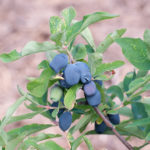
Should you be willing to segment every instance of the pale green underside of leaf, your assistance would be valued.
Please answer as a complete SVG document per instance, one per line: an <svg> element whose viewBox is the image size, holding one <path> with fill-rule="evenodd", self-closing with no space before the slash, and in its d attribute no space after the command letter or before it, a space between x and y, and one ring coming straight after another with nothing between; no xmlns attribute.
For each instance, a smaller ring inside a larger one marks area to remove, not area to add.
<svg viewBox="0 0 150 150"><path fill-rule="evenodd" d="M54 72L49 68L45 69L41 74L40 77L35 79L35 80L30 81L27 85L27 89L29 90L31 94L37 97L42 97L47 90L49 83L50 78L54 75Z"/></svg>
<svg viewBox="0 0 150 150"><path fill-rule="evenodd" d="M87 28L81 32L81 35L90 46L95 50L96 50L96 48L92 34L89 28Z"/></svg>
<svg viewBox="0 0 150 150"><path fill-rule="evenodd" d="M32 41L28 43L27 43L24 48L20 53L15 50L14 50L9 53L4 53L0 55L0 60L1 60L6 63L14 61L23 57L29 55L41 52L45 52L51 50L55 50L58 48L55 45L47 41L42 43L37 42L33 41Z"/></svg>
<svg viewBox="0 0 150 150"><path fill-rule="evenodd" d="M117 60L119 61L115 61L111 63L104 63L99 65L96 69L96 73L94 75L96 76L102 74L107 71L110 71L117 68L122 67L120 66L124 65L124 62L122 61Z"/></svg>
<svg viewBox="0 0 150 150"><path fill-rule="evenodd" d="M72 41L72 39L73 39L79 34L86 28L90 25L96 22L107 19L110 19L118 16L119 15L114 15L104 12L95 12L97 13L90 14L83 17L83 20L80 21L72 25L68 31L67 32L67 37L68 41Z"/></svg>
<svg viewBox="0 0 150 150"><path fill-rule="evenodd" d="M66 25L69 26L74 18L75 18L76 14L76 12L74 8L73 7L69 7L65 9L64 9L61 14L62 14L62 15L64 18Z"/></svg>
<svg viewBox="0 0 150 150"><path fill-rule="evenodd" d="M107 35L108 36L104 39L105 40L101 42L96 49L97 52L104 53L113 42L115 42L115 40L121 37L126 31L126 29L121 29L117 30Z"/></svg>

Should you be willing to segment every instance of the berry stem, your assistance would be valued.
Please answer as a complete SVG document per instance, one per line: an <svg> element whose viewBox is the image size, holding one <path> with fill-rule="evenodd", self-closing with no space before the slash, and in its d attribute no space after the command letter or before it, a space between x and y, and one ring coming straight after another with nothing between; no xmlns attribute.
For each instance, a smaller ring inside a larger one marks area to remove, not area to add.
<svg viewBox="0 0 150 150"><path fill-rule="evenodd" d="M133 147L122 137L112 124L103 114L98 108L99 107L93 107L95 111L103 120L108 127L111 128L114 133L118 138L129 150L133 150Z"/></svg>
<svg viewBox="0 0 150 150"><path fill-rule="evenodd" d="M63 47L66 51L69 57L70 61L70 63L75 63L75 61L72 56L70 52L71 51L69 51L67 46L63 46Z"/></svg>

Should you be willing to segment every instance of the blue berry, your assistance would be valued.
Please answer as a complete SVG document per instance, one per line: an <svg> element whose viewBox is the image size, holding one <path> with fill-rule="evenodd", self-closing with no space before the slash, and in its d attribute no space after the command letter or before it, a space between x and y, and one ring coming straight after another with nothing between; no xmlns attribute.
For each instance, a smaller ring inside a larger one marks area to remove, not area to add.
<svg viewBox="0 0 150 150"><path fill-rule="evenodd" d="M70 112L65 112L60 116L59 121L59 126L62 131L67 131L65 130L69 129L70 125L71 127L72 120L72 116Z"/></svg>
<svg viewBox="0 0 150 150"><path fill-rule="evenodd" d="M111 123L115 125L119 124L120 122L120 118L119 114L108 114L108 117Z"/></svg>
<svg viewBox="0 0 150 150"><path fill-rule="evenodd" d="M96 93L95 94L91 96L87 96L85 94L86 97L87 102L88 100L88 104L94 107L98 106L101 102L101 95L99 91L99 90L96 89Z"/></svg>
<svg viewBox="0 0 150 150"><path fill-rule="evenodd" d="M69 84L68 85L65 79L63 80L59 80L59 83L62 88L67 88L67 89L71 87Z"/></svg>
<svg viewBox="0 0 150 150"><path fill-rule="evenodd" d="M64 76L65 80L68 85L72 86L78 83L79 83L80 79L80 73L76 65L72 64L68 64L64 71Z"/></svg>
<svg viewBox="0 0 150 150"><path fill-rule="evenodd" d="M84 85L83 89L86 96L91 96L95 94L96 92L96 86L94 82L92 81Z"/></svg>
<svg viewBox="0 0 150 150"><path fill-rule="evenodd" d="M106 123L105 125L104 120L101 124L97 124L97 122L95 122L95 129L96 133L100 134L105 132L105 131L107 128Z"/></svg>
<svg viewBox="0 0 150 150"><path fill-rule="evenodd" d="M61 54L56 55L53 59L50 64L50 67L57 73L59 73L61 69L65 68L67 66L68 62L68 56L65 54L61 53Z"/></svg>
<svg viewBox="0 0 150 150"><path fill-rule="evenodd" d="M93 80L101 86L103 85L103 81L101 80Z"/></svg>
<svg viewBox="0 0 150 150"><path fill-rule="evenodd" d="M90 70L87 64L83 62L76 62L75 64L78 68L80 71L81 77L81 81L84 85L85 84L91 81L92 77L91 72L90 74Z"/></svg>

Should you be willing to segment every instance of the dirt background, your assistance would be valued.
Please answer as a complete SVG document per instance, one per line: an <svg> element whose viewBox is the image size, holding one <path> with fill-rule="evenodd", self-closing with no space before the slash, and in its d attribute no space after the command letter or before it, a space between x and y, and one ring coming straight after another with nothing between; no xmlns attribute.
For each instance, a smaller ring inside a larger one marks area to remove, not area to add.
<svg viewBox="0 0 150 150"><path fill-rule="evenodd" d="M35 40L41 42L49 39L49 17L55 15L59 15L61 10L69 6L73 6L77 11L77 19L81 19L83 15L85 15L97 11L105 11L111 13L121 15L118 18L110 20L103 21L89 27L92 31L97 46L107 34L119 28L126 28L128 29L125 36L140 37L142 38L143 33L145 29L150 27L150 0L131 0L133 1L125 0L82 0L78 1L70 0L6 0L0 0L0 53L7 52L16 48L19 52L28 41ZM38 76L40 73L36 67L45 56L42 54L38 54L29 56L15 62L7 64L0 63L0 120L5 113L9 106L14 103L19 96L16 86L19 84L24 89L27 82L26 77L29 76ZM125 66L117 70L115 76L109 84L117 84L123 77L127 72L133 69L133 68L124 57L121 52L120 48L115 44L113 44L104 55L104 61L109 62L119 59L126 61L127 63ZM87 137L91 140L95 150L126 150L126 149L115 136L96 135ZM9 129L14 127L18 127L25 124L32 122L49 123L49 120L43 119L40 115L31 120L23 121L9 126ZM66 149L69 148L64 138L55 140ZM134 138L131 138L130 143L134 145L140 145L144 142ZM58 127L54 128L50 128L49 132L57 133L61 133L60 129ZM18 115L28 111L22 106L16 113ZM77 150L87 150L85 144L82 144ZM148 146L142 150L149 150L150 147ZM88 129L93 128L93 125L89 125Z"/></svg>

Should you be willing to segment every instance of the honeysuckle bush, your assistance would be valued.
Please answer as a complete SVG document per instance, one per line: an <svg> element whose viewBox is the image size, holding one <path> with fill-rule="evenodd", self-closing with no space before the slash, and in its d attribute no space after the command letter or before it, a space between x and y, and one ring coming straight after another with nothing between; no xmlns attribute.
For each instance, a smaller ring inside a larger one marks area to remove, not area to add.
<svg viewBox="0 0 150 150"><path fill-rule="evenodd" d="M91 123L100 125L105 122L95 110L95 107L104 115L106 120L108 120L108 116L119 114L121 116L126 116L126 119L113 127L122 136L124 136L126 141L130 141L130 137L135 137L144 140L144 144L138 147L135 145L131 146L137 150L142 148L148 144L150 140L150 97L143 96L144 93L150 90L150 76L148 72L150 68L150 30L145 30L143 37L143 39L139 38L122 37L126 30L127 29L119 29L107 35L101 43L97 47L95 44L92 35L88 26L94 23L108 19L112 19L119 16L117 15L113 15L106 12L97 12L84 16L81 21L75 20L76 12L74 8L70 7L65 9L61 12L61 17L57 16L51 17L49 22L50 30L50 41L40 42L32 41L26 44L21 52L14 50L9 53L4 53L0 55L0 60L6 63L18 60L25 56L41 52L45 53L46 57L38 66L38 69L42 71L40 76L36 78L28 77L27 91L23 91L21 87L18 86L18 90L20 94L20 98L8 109L6 114L0 121L0 148L3 150L25 150L30 149L45 150L60 150L64 149L62 145L53 141L53 138L61 138L65 136L71 150L75 150L84 141L90 150L94 149L91 142L87 137L92 134L94 137L97 133L94 128L87 131L86 127ZM87 101L85 97L77 99L76 95L79 90L83 90L83 83L80 82L67 88L60 87L60 81L64 79L64 69L62 69L57 73L49 65L57 55L62 53L67 55L69 59L68 64L74 64L77 62L83 62L89 66L92 77L91 80L101 82L101 85L95 82L97 90L98 90L101 96L100 98L101 102L98 106L91 106ZM121 47L123 55L134 67L133 71L126 74L123 80L117 85L111 85L106 89L104 82L112 79L115 73L115 69L119 68L126 63L121 60L111 61L107 63L103 63L103 53L114 43L118 44ZM66 128L64 134L55 134L42 132L38 133L40 131L59 125L59 119L64 111L72 114L72 123L68 130ZM51 124L39 124L35 122L34 124L28 124L21 127L12 129L6 132L5 128L8 124L32 118L39 114L43 117L47 118L51 120ZM32 112L27 113L18 116L13 114L21 105L26 105L24 106ZM114 131L109 127L99 134L115 135ZM81 36L86 42L86 44L79 43L75 44L76 36ZM115 100L116 96L120 100L120 104L116 104ZM74 137L74 133L79 131L80 135L76 138Z"/></svg>

